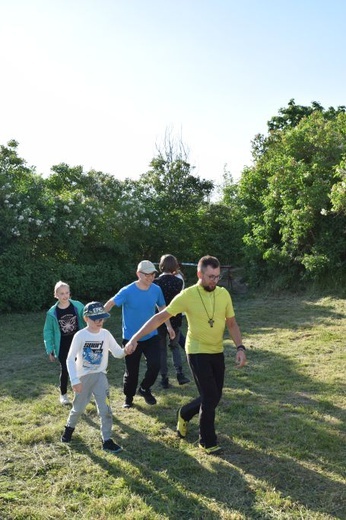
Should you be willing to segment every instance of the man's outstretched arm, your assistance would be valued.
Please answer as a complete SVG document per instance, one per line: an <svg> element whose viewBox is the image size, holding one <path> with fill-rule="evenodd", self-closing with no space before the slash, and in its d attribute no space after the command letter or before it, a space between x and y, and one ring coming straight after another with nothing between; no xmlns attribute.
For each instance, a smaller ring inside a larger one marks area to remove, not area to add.
<svg viewBox="0 0 346 520"><path fill-rule="evenodd" d="M165 309L154 315L152 318L151 318L135 333L127 344L127 345L131 343L135 348L137 346L137 342L144 336L155 330L162 324L172 316Z"/></svg>

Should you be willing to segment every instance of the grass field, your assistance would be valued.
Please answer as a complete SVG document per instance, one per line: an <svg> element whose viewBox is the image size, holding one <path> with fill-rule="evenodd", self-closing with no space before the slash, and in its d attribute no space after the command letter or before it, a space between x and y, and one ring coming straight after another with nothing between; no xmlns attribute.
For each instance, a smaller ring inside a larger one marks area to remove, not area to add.
<svg viewBox="0 0 346 520"><path fill-rule="evenodd" d="M171 370L172 388L162 391L157 382L153 388L159 404L149 407L140 396L135 398L135 408L123 410L122 383L123 361L110 358L109 375L114 422L114 440L125 448L119 456L101 450L98 417L93 403L89 404L84 417L77 426L73 442L67 445L59 442L69 409L58 404L58 365L50 363L45 355L42 338L44 314L6 315L1 317L0 374L1 401L0 446L0 519L7 519L190 519L346 519L346 441L345 437L346 383L345 359L346 300L297 296L269 297L239 296L233 300L247 350L249 364L241 371L234 366L235 347L225 337L227 374L223 397L217 411L216 425L223 452L218 456L207 456L198 450L198 420L191 421L187 440L178 439L175 432L175 410L196 394L194 383L179 387ZM113 310L107 326L120 341L120 313Z"/></svg>

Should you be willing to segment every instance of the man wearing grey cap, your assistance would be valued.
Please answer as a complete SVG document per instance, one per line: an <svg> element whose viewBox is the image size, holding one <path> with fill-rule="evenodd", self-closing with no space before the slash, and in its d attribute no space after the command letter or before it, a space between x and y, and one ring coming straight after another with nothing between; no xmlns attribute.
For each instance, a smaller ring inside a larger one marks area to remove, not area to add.
<svg viewBox="0 0 346 520"><path fill-rule="evenodd" d="M104 306L108 313L114 305L122 308L122 325L123 345L126 345L135 332L149 319L155 315L156 309L162 310L166 307L164 296L160 287L152 283L158 270L150 260L142 260L138 265L136 273L138 280L120 289ZM158 332L154 330L142 338L133 354L125 358L126 367L124 375L124 389L125 399L124 408L129 408L133 406L133 398L136 393L138 382L140 361L143 353L146 361L146 371L138 389L137 393L145 399L146 403L152 405L156 404L156 400L151 391L151 387L156 381L160 368L160 353ZM168 319L167 329L170 336L174 337L174 332Z"/></svg>

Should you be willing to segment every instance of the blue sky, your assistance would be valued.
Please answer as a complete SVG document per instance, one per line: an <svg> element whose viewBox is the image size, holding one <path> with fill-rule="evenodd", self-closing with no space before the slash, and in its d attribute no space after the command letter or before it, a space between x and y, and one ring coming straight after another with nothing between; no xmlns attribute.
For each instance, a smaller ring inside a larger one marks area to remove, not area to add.
<svg viewBox="0 0 346 520"><path fill-rule="evenodd" d="M14 138L19 142L19 154L40 173L48 175L52 165L64 162L113 174L118 178L137 178L147 170L167 130L188 148L190 161L196 167L195 173L203 178L220 181L225 166L237 180L244 166L251 165L251 141L257 133L266 133L266 122L293 98L297 104L309 105L313 101L319 101L324 107L346 105L346 2L342 0L21 0L0 0L0 50L1 70L0 95L0 145Z"/></svg>

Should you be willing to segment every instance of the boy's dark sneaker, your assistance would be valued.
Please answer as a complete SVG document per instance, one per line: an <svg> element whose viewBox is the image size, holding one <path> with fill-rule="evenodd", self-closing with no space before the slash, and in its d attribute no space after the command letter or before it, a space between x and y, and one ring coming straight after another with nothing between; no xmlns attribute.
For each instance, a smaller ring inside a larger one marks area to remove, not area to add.
<svg viewBox="0 0 346 520"><path fill-rule="evenodd" d="M204 445L200 444L199 443L199 448L205 452L207 454L214 454L220 452L222 448L221 447L217 445L210 447L205 447Z"/></svg>
<svg viewBox="0 0 346 520"><path fill-rule="evenodd" d="M72 435L74 431L75 428L70 427L66 426L65 429L65 430L61 438L61 441L67 443L71 441Z"/></svg>
<svg viewBox="0 0 346 520"><path fill-rule="evenodd" d="M139 387L138 391L138 395L142 396L145 400L147 404L151 405L155 405L157 401L156 400L156 399L152 394L150 390L151 389L144 389L141 387Z"/></svg>
<svg viewBox="0 0 346 520"><path fill-rule="evenodd" d="M125 401L123 405L123 408L129 408L133 407L133 397L126 396Z"/></svg>
<svg viewBox="0 0 346 520"><path fill-rule="evenodd" d="M179 372L181 373L177 373L177 380L179 384L179 385L183 385L188 383L191 381L182 373L184 372Z"/></svg>
<svg viewBox="0 0 346 520"><path fill-rule="evenodd" d="M115 443L114 442L112 439L109 439L103 442L103 450L108 451L114 453L118 453L122 451L123 449L123 448Z"/></svg>
<svg viewBox="0 0 346 520"><path fill-rule="evenodd" d="M169 381L168 377L162 377L160 384L163 389L168 389L169 387Z"/></svg>

